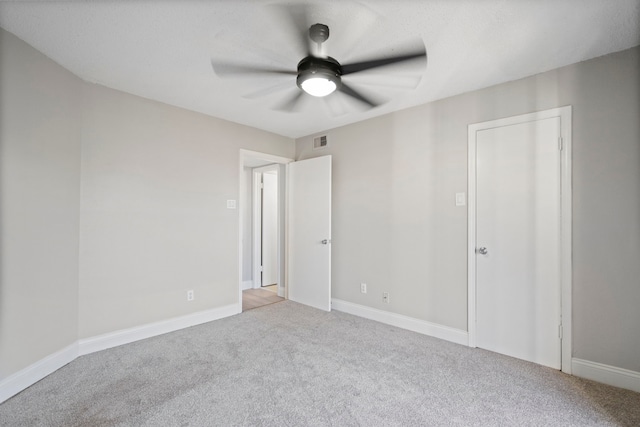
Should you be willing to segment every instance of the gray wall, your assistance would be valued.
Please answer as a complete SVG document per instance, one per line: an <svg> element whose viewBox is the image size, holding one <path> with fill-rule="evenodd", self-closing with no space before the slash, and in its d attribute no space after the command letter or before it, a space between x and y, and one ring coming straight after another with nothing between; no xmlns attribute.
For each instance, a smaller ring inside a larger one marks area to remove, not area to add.
<svg viewBox="0 0 640 427"><path fill-rule="evenodd" d="M0 357L0 380L17 371L75 342L77 338L79 208L80 202L81 102L81 81L14 36L0 29Z"/></svg>
<svg viewBox="0 0 640 427"><path fill-rule="evenodd" d="M640 309L640 93L640 48L635 48L516 81L453 97L326 132L331 147L320 151L311 150L312 136L297 139L296 158L302 159L325 154L333 154L333 237L332 293L335 298L401 314L463 330L467 330L467 209L455 206L455 192L467 192L467 125L479 122L567 105L573 105L573 356L640 372ZM382 305L382 291L390 291L391 303ZM359 293L360 282L368 283L368 294Z"/></svg>
<svg viewBox="0 0 640 427"><path fill-rule="evenodd" d="M293 140L84 82L9 33L0 29L0 233L0 380L83 338L237 303L240 268L238 264L239 210L226 209L227 199L238 200L240 175L239 150L243 148L293 158ZM195 290L195 301L187 303L186 290Z"/></svg>
<svg viewBox="0 0 640 427"><path fill-rule="evenodd" d="M84 89L81 226L80 231L80 338L87 337L238 302L239 262L239 210L226 209L226 200L239 198L240 161L238 152L242 148L283 156L293 156L294 146L291 139L151 101L96 85L85 84ZM187 303L186 294L189 289L195 290L195 300Z"/></svg>

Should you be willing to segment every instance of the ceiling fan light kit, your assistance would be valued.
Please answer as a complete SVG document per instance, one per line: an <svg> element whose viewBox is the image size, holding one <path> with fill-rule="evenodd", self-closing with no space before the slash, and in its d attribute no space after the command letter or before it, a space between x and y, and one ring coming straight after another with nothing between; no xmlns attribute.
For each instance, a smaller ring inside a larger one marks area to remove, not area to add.
<svg viewBox="0 0 640 427"><path fill-rule="evenodd" d="M317 97L323 97L328 95L332 93L336 90L337 86L333 80L319 77L312 77L302 81L298 85L308 94Z"/></svg>
<svg viewBox="0 0 640 427"><path fill-rule="evenodd" d="M298 67L297 85L305 92L316 97L324 97L341 88L341 66L336 60L330 57L324 58L320 58L309 56L299 62Z"/></svg>

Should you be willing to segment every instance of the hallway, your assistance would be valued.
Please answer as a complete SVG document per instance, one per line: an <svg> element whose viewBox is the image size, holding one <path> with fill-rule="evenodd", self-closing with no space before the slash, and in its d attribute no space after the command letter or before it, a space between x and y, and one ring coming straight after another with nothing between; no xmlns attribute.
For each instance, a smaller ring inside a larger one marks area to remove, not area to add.
<svg viewBox="0 0 640 427"><path fill-rule="evenodd" d="M242 312L249 310L271 304L283 301L286 299L278 296L276 292L276 286L274 285L269 287L254 289L247 289L242 292ZM272 290L268 288L274 288Z"/></svg>

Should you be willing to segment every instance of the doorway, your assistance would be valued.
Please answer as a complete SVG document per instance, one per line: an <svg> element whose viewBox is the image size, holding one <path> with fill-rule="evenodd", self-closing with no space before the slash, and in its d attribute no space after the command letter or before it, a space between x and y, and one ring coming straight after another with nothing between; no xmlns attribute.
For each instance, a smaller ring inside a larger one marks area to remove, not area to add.
<svg viewBox="0 0 640 427"><path fill-rule="evenodd" d="M275 302L286 298L285 261L285 208L286 166L292 159L246 150L240 150L240 194L239 213L240 217L239 238L239 283L238 312L243 312L243 291L251 291L251 308L256 308L256 303L263 304L259 300ZM263 288L262 271L262 257L262 189L262 174L268 175L271 195L269 199L268 238L267 238L269 265L267 281L276 285L274 293ZM255 182L257 175L260 175L260 183Z"/></svg>
<svg viewBox="0 0 640 427"><path fill-rule="evenodd" d="M570 373L571 341L571 275L571 194L570 190L571 106L471 125L469 129L469 300L468 304L469 345L534 362Z"/></svg>

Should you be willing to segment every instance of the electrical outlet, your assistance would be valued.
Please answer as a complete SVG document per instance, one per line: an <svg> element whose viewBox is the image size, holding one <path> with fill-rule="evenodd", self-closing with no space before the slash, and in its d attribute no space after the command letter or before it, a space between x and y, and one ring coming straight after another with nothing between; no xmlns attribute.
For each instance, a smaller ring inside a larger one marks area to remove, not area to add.
<svg viewBox="0 0 640 427"><path fill-rule="evenodd" d="M387 292L383 292L383 303L387 303L391 302L389 300L389 293Z"/></svg>
<svg viewBox="0 0 640 427"><path fill-rule="evenodd" d="M194 292L193 290L189 290L188 292L187 290L187 301L193 301L194 299Z"/></svg>
<svg viewBox="0 0 640 427"><path fill-rule="evenodd" d="M366 294L367 292L367 284L365 283L361 283L360 285L360 289L361 293Z"/></svg>

